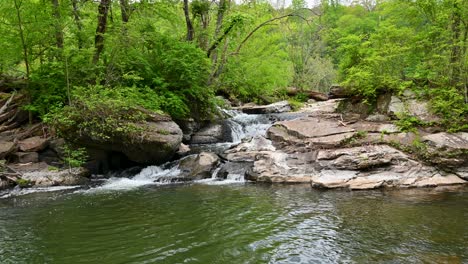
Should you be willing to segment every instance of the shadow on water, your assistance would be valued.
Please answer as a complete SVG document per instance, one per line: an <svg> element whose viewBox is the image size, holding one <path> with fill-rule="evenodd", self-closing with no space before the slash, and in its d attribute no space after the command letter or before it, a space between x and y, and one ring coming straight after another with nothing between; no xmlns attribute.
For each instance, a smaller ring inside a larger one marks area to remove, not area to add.
<svg viewBox="0 0 468 264"><path fill-rule="evenodd" d="M462 263L468 261L467 243L468 191L467 187L399 190L381 190L350 192L342 190L324 191L312 190L309 185L293 185L287 186L244 184L219 185L187 184L181 185L149 186L127 190L82 191L73 193L36 193L14 198L0 199L0 263L338 263L342 262L361 263Z"/></svg>

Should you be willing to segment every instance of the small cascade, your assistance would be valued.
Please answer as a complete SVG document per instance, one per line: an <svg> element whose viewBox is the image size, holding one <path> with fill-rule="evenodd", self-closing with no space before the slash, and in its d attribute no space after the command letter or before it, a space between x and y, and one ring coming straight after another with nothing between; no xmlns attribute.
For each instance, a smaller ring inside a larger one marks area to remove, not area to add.
<svg viewBox="0 0 468 264"><path fill-rule="evenodd" d="M229 128L230 134L226 140L233 143L239 143L242 139L259 135L265 136L267 130L272 124L271 116L267 115L250 114L246 114L236 110L222 110L226 115L230 117L225 121L225 125Z"/></svg>
<svg viewBox="0 0 468 264"><path fill-rule="evenodd" d="M177 166L165 169L164 166L148 166L142 170L138 174L131 178L123 177L112 177L107 180L104 184L96 189L103 190L119 190L130 189L146 185L168 184L177 181L175 180L180 172Z"/></svg>
<svg viewBox="0 0 468 264"><path fill-rule="evenodd" d="M230 147L241 142L245 138L260 136L264 136L268 128L276 121L290 119L288 115L272 114L246 114L239 111L220 109L228 118L224 121L225 135L225 142L210 144L206 144L192 145L191 147L194 154L204 151L212 152L220 154ZM124 172L114 175L108 179L99 187L90 190L90 191L99 190L118 190L131 189L142 186L149 185L160 185L178 183L190 181L190 178L184 177L182 172L179 168L179 164L185 158L159 166L149 166L139 171L133 170L133 172ZM232 170L224 179L218 175L222 168L226 164L222 164L213 170L211 178L200 180L195 180L194 183L199 184L219 185L224 184L241 183L245 182L244 175L245 170L241 167Z"/></svg>

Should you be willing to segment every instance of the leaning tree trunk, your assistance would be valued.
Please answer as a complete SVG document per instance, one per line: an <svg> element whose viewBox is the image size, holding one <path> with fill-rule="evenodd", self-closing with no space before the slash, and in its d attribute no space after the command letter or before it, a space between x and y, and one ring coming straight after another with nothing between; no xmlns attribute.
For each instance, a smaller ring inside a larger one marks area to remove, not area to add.
<svg viewBox="0 0 468 264"><path fill-rule="evenodd" d="M93 63L96 64L99 60L101 54L104 48L104 35L106 31L107 25L107 19L110 3L111 0L101 0L98 9L98 23L95 36L95 51L93 59Z"/></svg>

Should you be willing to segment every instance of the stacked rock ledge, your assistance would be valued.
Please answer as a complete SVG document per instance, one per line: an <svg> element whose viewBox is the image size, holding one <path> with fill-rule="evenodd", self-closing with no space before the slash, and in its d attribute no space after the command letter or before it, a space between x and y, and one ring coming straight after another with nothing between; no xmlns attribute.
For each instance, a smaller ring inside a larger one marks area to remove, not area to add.
<svg viewBox="0 0 468 264"><path fill-rule="evenodd" d="M444 132L432 134L426 131L414 133L401 132L389 119L386 114L378 118L350 120L337 113L340 99L312 104L302 111L307 115L297 119L275 123L267 132L267 137L257 137L239 144L225 153L225 158L230 162L251 162L251 167L245 173L245 178L251 181L273 183L308 183L317 188L345 188L356 190L390 187L408 188L415 187L428 187L458 184L466 184L468 179L468 133L461 132L454 134Z"/></svg>

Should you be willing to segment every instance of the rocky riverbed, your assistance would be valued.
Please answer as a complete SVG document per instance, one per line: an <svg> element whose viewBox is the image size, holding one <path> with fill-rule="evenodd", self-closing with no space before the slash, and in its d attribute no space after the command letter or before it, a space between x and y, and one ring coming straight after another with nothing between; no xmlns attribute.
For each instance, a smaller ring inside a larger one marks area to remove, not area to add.
<svg viewBox="0 0 468 264"><path fill-rule="evenodd" d="M404 132L393 122L402 111L436 124L438 119L429 112L425 103L417 101L410 93L402 97L389 96L381 100L379 108L370 115L363 105L353 104L344 99L336 99L319 102L310 102L297 112L291 113L291 106L285 101L265 106L247 105L226 113L227 119L213 123L197 124L191 120L174 122L169 118L156 115L146 124L140 138L103 142L95 142L92 137L82 134L76 137L92 154L91 159L86 165L91 172L98 173L140 164L140 167L116 176L143 179L142 183L153 182L164 182L168 183L194 181L209 179L216 181L231 180L270 183L308 183L317 188L345 188L355 190L388 187L406 188L466 184L468 179L468 132L448 133L440 130L436 125ZM89 170L82 168L70 169L63 165L63 139L51 139L38 128L26 138L4 137L0 145L0 155L11 162L4 165L9 171L6 175L15 175L19 186L40 186L73 185L86 183L90 175ZM8 187L15 178L3 176L0 186ZM142 170L142 164L154 165ZM126 142L135 142L130 147Z"/></svg>

